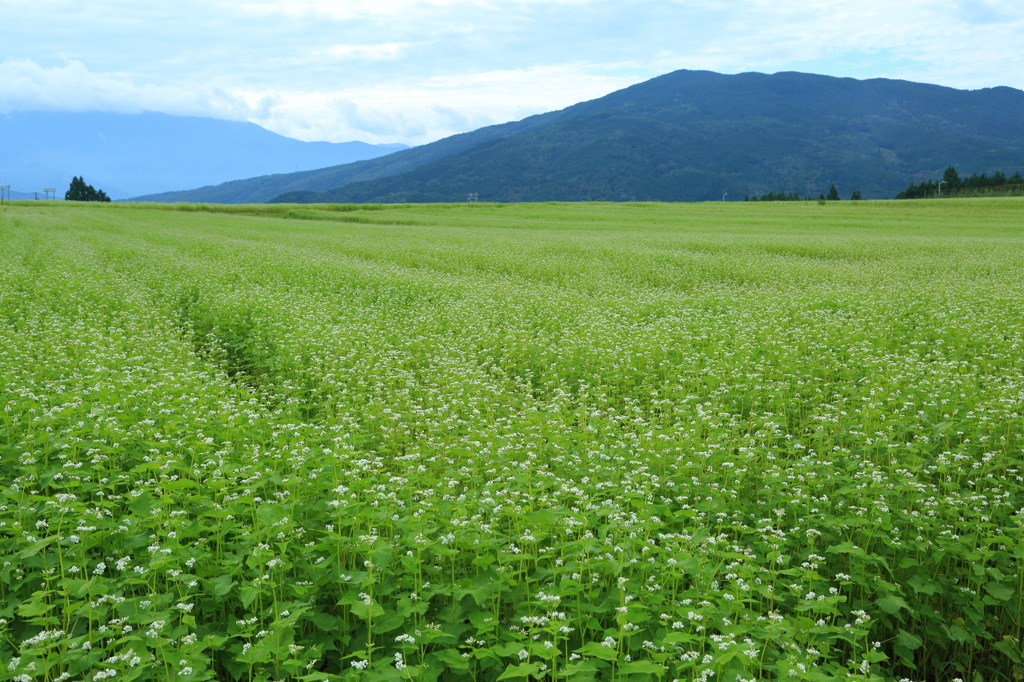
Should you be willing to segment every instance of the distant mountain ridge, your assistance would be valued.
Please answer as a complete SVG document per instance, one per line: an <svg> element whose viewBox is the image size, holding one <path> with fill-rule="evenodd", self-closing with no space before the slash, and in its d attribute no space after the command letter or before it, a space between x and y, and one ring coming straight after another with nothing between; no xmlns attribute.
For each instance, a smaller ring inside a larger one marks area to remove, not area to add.
<svg viewBox="0 0 1024 682"><path fill-rule="evenodd" d="M117 199L202 185L210 185L240 177L315 168L373 158L408 148L404 145L373 145L361 142L304 142L282 136L250 123L198 117L181 117L152 112L125 114L102 112L66 112L16 111L0 115L0 183L29 196L44 186L57 187L59 198L65 193L73 176L83 176L87 182Z"/></svg>
<svg viewBox="0 0 1024 682"><path fill-rule="evenodd" d="M265 202L283 193L294 192L314 193L332 189L347 183L371 180L398 175L432 162L472 148L482 143L519 134L550 123L563 115L562 110L534 116L515 122L490 126L466 133L454 135L432 143L395 152L384 157L307 171L249 178L227 182L215 186L135 198L140 201L226 203L258 203Z"/></svg>
<svg viewBox="0 0 1024 682"><path fill-rule="evenodd" d="M230 203L268 202L333 203L464 201L471 192L484 201L608 200L702 201L778 192L818 195L835 183L844 199L857 189L865 199L891 197L911 183L935 177L952 164L965 173L990 173L1024 167L1024 92L1006 87L970 91L890 79L861 80L797 73L727 75L682 69L590 101L515 122L491 126L377 158L303 172L254 177L197 189L140 198L149 200Z"/></svg>
<svg viewBox="0 0 1024 682"><path fill-rule="evenodd" d="M628 200L690 201L736 199L771 191L818 195L835 183L845 199L856 189L867 199L891 197L912 181L933 177L951 164L964 172L989 172L1024 167L1024 92L1006 87L972 91L887 79L860 80L796 73L724 75L698 71L677 71L559 112L514 135L494 136L482 143L399 174L364 180L354 176L333 190L283 194L272 201L304 203L465 202L468 193L476 193L481 201ZM398 161L406 151L389 157Z"/></svg>

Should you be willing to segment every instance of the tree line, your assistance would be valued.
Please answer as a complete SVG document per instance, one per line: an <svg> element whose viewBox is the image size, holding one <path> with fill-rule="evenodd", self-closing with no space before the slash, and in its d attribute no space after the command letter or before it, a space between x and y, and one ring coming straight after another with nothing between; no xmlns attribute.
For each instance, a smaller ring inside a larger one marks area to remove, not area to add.
<svg viewBox="0 0 1024 682"><path fill-rule="evenodd" d="M790 193L771 191L761 195L745 195L744 202L772 201L811 201L815 200L813 196L809 194L801 198L796 192ZM832 201L839 201L841 198L838 190L834 183L830 188L827 196L823 193L817 197L817 201L821 202ZM859 190L854 190L851 195L850 200L861 200L862 196Z"/></svg>
<svg viewBox="0 0 1024 682"><path fill-rule="evenodd" d="M1001 170L990 175L974 173L968 177L962 178L954 167L950 166L945 171L940 181L924 181L919 184L911 183L907 188L895 196L895 199L916 199L937 197L1017 195L1024 193L1024 178L1019 171L1008 177Z"/></svg>

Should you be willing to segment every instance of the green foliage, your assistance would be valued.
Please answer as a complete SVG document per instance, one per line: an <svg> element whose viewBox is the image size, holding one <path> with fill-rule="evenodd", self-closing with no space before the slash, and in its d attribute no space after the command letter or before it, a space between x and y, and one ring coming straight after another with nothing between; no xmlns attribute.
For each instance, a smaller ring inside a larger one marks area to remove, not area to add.
<svg viewBox="0 0 1024 682"><path fill-rule="evenodd" d="M858 201L863 199L859 190L854 190L851 195L851 200L854 201Z"/></svg>
<svg viewBox="0 0 1024 682"><path fill-rule="evenodd" d="M85 183L83 178L75 176L71 181L69 189L65 194L65 201L102 202L110 202L110 199L103 190L97 190L92 186Z"/></svg>
<svg viewBox="0 0 1024 682"><path fill-rule="evenodd" d="M958 172L952 165L944 171L943 177L943 181L951 187L949 188L957 188L963 185Z"/></svg>
<svg viewBox="0 0 1024 682"><path fill-rule="evenodd" d="M258 207L7 206L0 219L0 680L55 680L564 681L605 680L1017 680L1022 673L1020 634L1024 548L1024 420L1019 413L1024 355L1024 202L1004 200L909 203L729 205L602 204Z"/></svg>
<svg viewBox="0 0 1024 682"><path fill-rule="evenodd" d="M751 197L745 196L744 201L801 201L800 197L795 193L786 194L785 192L781 192L777 193L772 191L758 197L757 194Z"/></svg>
<svg viewBox="0 0 1024 682"><path fill-rule="evenodd" d="M839 201L840 199L839 193L837 188L834 183L830 187L828 195L825 200L832 201Z"/></svg>
<svg viewBox="0 0 1024 682"><path fill-rule="evenodd" d="M192 289L180 297L175 313L180 329L192 339L197 354L205 360L214 362L222 366L228 377L245 381L255 387L273 378L277 351L273 341L260 329L252 311L248 309L236 312L216 311L204 303L198 289Z"/></svg>
<svg viewBox="0 0 1024 682"><path fill-rule="evenodd" d="M954 167L948 167L944 173L941 183L934 181L925 181L918 184L911 183L906 189L896 195L896 199L944 198L967 197L1024 196L1024 179L1018 171L1008 178L1001 170L990 175L974 173L966 178L961 178Z"/></svg>

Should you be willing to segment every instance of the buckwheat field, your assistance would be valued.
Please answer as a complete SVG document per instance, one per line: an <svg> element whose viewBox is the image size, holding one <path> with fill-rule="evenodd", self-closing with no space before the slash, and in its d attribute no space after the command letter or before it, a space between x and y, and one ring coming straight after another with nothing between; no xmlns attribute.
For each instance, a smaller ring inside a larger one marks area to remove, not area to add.
<svg viewBox="0 0 1024 682"><path fill-rule="evenodd" d="M735 682L794 680L1020 682L1024 551L1024 200L667 205L611 204L177 208L25 202L0 211L0 680L33 681L398 681L595 680Z"/></svg>

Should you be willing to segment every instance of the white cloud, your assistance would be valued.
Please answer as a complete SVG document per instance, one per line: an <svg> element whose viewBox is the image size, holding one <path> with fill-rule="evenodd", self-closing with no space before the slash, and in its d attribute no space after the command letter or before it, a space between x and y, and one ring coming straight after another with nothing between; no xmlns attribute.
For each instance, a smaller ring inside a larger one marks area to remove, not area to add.
<svg viewBox="0 0 1024 682"><path fill-rule="evenodd" d="M245 2L239 6L246 12L260 16L281 15L296 17L313 16L338 20L348 20L370 17L407 17L415 15L427 15L442 10L477 8L495 11L502 11L514 7L544 4L551 5L583 5L595 3L602 0L376 0L369 2L358 0L282 0L278 2Z"/></svg>
<svg viewBox="0 0 1024 682"><path fill-rule="evenodd" d="M147 111L253 121L278 133L305 140L392 142L422 143L489 124L510 121L603 95L638 80L589 73L586 65L575 64L412 79L405 82L314 91L229 89L200 85L187 81L162 85L139 85L126 75L92 73L80 61L69 61L62 66L44 68L26 59L0 62L0 113L16 110L110 111L124 113Z"/></svg>
<svg viewBox="0 0 1024 682"><path fill-rule="evenodd" d="M397 59L404 49L408 47L410 43L396 43L392 42L373 45L334 45L323 52L328 55L335 58L343 58L361 60L380 60Z"/></svg>
<svg viewBox="0 0 1024 682"><path fill-rule="evenodd" d="M641 80L634 77L615 77L590 73L586 65L569 64L528 69L442 76L415 81L310 93L298 91L280 93L281 100L266 117L253 116L251 120L275 132L300 139L338 141L357 139L373 142L402 142L419 144L487 125L521 119L529 115L566 107L581 101L598 97ZM254 107L266 94L258 90L240 95Z"/></svg>
<svg viewBox="0 0 1024 682"><path fill-rule="evenodd" d="M81 61L69 60L64 66L44 68L29 60L0 61L0 114L15 110L108 111L126 113L157 111L177 115L209 116L223 119L244 120L255 113L243 99L230 94L221 88L187 83L167 86L137 85L128 76L117 74L98 74L90 72Z"/></svg>
<svg viewBox="0 0 1024 682"><path fill-rule="evenodd" d="M720 31L698 45L678 50L675 61L728 72L747 70L768 71L798 69L809 62L828 66L833 59L836 63L829 75L868 75L837 73L851 58L872 75L926 81L965 89L998 85L1024 86L1024 73L1019 68L1020 45L1024 43L1024 5L970 0L819 0L810 11L805 3L792 1L744 0L742 9L732 12Z"/></svg>
<svg viewBox="0 0 1024 682"><path fill-rule="evenodd" d="M64 0L46 4L0 0L4 10L0 33L0 108L132 111L150 110L254 121L280 133L309 140L421 143L473 128L561 108L679 68L716 70L721 72L797 70L856 77L895 77L967 88L1007 85L1024 88L1024 72L1019 67L1020 45L1024 44L1024 3L993 0L791 0L286 0L180 0L176 3L136 3L125 0L98 0L87 7Z"/></svg>

